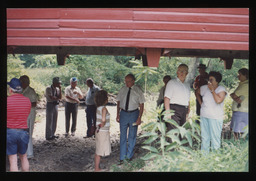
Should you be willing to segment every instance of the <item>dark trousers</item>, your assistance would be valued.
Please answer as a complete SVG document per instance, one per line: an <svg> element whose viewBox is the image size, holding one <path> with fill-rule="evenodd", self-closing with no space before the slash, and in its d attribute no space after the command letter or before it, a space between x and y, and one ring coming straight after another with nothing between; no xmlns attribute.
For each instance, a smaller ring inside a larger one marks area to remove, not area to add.
<svg viewBox="0 0 256 181"><path fill-rule="evenodd" d="M188 109L187 107L175 104L170 104L170 109L175 111L173 116L171 118L178 123L179 126L182 126L186 121L186 114L188 113ZM175 128L175 126L168 123L166 123L167 129L168 131Z"/></svg>
<svg viewBox="0 0 256 181"><path fill-rule="evenodd" d="M57 125L58 111L58 105L51 102L47 102L46 107L46 125L45 138L48 139L54 136L56 129Z"/></svg>
<svg viewBox="0 0 256 181"><path fill-rule="evenodd" d="M78 107L78 103L72 103L66 102L65 106L65 110L66 126L66 133L70 132L69 131L70 125L70 116L72 113L72 121L71 132L75 132L76 130L77 117Z"/></svg>
<svg viewBox="0 0 256 181"><path fill-rule="evenodd" d="M87 127L87 136L91 137L89 136L91 136L90 134L90 130L93 124L94 125L96 126L96 111L97 107L94 105L87 105L86 111Z"/></svg>
<svg viewBox="0 0 256 181"><path fill-rule="evenodd" d="M196 112L197 116L200 116L200 112L201 106L196 98ZM200 121L196 120L196 123L200 124ZM202 95L201 98L202 100Z"/></svg>

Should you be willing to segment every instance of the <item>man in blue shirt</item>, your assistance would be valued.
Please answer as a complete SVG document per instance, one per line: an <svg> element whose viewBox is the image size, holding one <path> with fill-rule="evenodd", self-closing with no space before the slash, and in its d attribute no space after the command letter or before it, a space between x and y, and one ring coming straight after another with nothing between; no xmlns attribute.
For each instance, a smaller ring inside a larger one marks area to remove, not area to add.
<svg viewBox="0 0 256 181"><path fill-rule="evenodd" d="M90 132L92 131L90 131L93 124L95 127L96 123L96 108L97 108L95 104L94 98L95 94L101 89L98 86L94 85L94 81L90 78L89 77L86 81L86 83L89 88L86 95L85 102L87 107L85 111L86 111L87 127L87 137L90 137L94 135L95 134Z"/></svg>

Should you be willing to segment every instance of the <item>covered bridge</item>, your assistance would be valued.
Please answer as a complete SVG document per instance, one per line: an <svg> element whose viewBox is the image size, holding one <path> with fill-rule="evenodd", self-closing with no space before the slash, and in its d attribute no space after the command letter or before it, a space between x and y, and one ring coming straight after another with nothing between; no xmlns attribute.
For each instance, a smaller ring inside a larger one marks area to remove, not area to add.
<svg viewBox="0 0 256 181"><path fill-rule="evenodd" d="M44 9L7 9L7 49L8 53L17 54L56 54L59 66L65 64L65 58L70 54L105 55L116 55L135 56L139 59L141 58L144 66L158 67L160 56L197 57L204 57L219 58L225 61L226 68L231 68L234 59L249 59L249 9L245 8L137 8L90 8L74 9L68 8Z"/></svg>

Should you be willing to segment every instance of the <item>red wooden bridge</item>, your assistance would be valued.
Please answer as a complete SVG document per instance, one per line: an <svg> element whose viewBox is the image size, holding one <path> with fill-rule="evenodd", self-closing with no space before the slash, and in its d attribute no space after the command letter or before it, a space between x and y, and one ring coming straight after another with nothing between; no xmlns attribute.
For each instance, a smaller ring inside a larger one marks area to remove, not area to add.
<svg viewBox="0 0 256 181"><path fill-rule="evenodd" d="M249 59L249 9L245 8L136 8L91 8L75 9L67 8L47 9L43 8L41 9L7 9L7 47L8 53L27 54L57 54L58 63L62 66L65 62L65 58L70 54L105 55L118 55L135 56L142 59L144 65L157 67L161 56L172 56L203 57L222 58L226 63L226 68L231 68L233 59Z"/></svg>

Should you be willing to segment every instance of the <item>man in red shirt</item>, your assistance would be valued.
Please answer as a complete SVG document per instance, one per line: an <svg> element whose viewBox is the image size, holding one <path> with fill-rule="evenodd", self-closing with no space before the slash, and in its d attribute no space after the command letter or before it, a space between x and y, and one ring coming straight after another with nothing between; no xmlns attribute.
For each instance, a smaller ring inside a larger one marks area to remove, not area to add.
<svg viewBox="0 0 256 181"><path fill-rule="evenodd" d="M31 103L29 99L21 94L22 90L20 81L16 78L14 78L9 82L6 83L9 85L9 97L7 97L7 133L6 148L6 152L8 156L10 164L10 171L18 171L17 154L19 154L19 158L21 159L21 163L22 171L29 171L29 164L26 153L29 140L29 135L27 123L27 119L29 115L31 107Z"/></svg>

